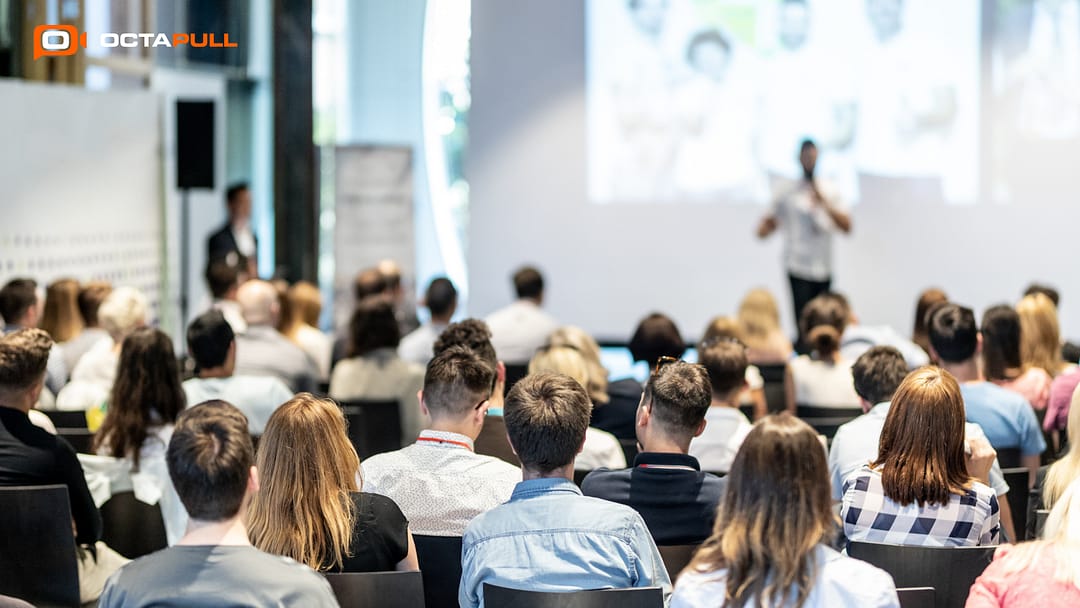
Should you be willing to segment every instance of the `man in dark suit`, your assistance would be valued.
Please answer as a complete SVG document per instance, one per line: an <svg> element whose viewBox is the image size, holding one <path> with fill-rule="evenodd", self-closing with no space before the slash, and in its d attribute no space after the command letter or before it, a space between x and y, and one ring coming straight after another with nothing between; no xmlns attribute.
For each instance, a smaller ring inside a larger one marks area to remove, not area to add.
<svg viewBox="0 0 1080 608"><path fill-rule="evenodd" d="M246 268L250 277L257 277L257 240L251 227L251 215L252 205L250 192L247 184L242 182L230 186L225 193L228 212L228 221L222 228L211 235L208 240L208 261L224 259L234 266L240 265Z"/></svg>

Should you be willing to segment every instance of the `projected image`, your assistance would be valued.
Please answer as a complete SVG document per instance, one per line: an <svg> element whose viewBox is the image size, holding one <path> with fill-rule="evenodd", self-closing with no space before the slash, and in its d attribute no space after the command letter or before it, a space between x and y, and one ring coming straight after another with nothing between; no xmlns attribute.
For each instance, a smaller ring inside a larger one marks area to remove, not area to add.
<svg viewBox="0 0 1080 608"><path fill-rule="evenodd" d="M978 193L979 1L967 0L944 3L930 0L590 0L587 16L587 79L588 185L590 200L600 203L693 201L765 204L800 176L796 157L801 139L813 138L821 149L819 174L833 180L848 201L883 205L914 200L956 203L974 203Z"/></svg>

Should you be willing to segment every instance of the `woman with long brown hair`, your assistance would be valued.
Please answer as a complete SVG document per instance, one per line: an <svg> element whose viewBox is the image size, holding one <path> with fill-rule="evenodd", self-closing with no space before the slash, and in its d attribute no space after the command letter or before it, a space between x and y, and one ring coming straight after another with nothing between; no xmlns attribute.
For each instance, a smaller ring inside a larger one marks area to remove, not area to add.
<svg viewBox="0 0 1080 608"><path fill-rule="evenodd" d="M995 493L988 485L989 471L996 455L985 439L965 440L965 416L963 399L956 379L944 369L925 366L909 374L894 393L880 438L878 458L844 480L841 514L845 536L850 540L924 546L969 546L998 544L1000 535L999 506Z"/></svg>
<svg viewBox="0 0 1080 608"><path fill-rule="evenodd" d="M833 514L825 453L816 433L808 424L786 414L768 416L759 421L746 437L734 461L711 537L704 542L687 568L682 572L674 591L670 608L709 608L755 606L816 607L895 607L899 605L894 583L888 574L866 563L845 557L828 546L838 527Z"/></svg>
<svg viewBox="0 0 1080 608"><path fill-rule="evenodd" d="M264 551L289 557L318 571L363 572L418 569L415 549L406 519L394 502L383 496L361 492L360 465L356 451L348 439L345 420L340 408L331 401L301 393L278 408L271 416L259 443L256 462L261 485L251 504L248 516L248 529L252 544Z"/></svg>
<svg viewBox="0 0 1080 608"><path fill-rule="evenodd" d="M1024 396L1035 410L1045 410L1049 401L1052 378L1044 369L1024 364L1021 354L1022 332L1020 317L1012 307L1005 305L997 305L991 307L984 312L981 326L983 372L987 380Z"/></svg>
<svg viewBox="0 0 1080 608"><path fill-rule="evenodd" d="M50 334L54 341L59 344L63 344L77 337L83 329L84 323L79 311L78 300L80 289L78 280L67 278L57 280L49 284L47 288L43 314L39 326Z"/></svg>

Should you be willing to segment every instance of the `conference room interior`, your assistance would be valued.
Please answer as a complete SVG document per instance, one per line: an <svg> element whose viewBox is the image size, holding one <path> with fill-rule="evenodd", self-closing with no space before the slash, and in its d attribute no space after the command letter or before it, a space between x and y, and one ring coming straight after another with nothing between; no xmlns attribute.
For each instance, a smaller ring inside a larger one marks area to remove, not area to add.
<svg viewBox="0 0 1080 608"><path fill-rule="evenodd" d="M1080 0L29 0L0 0L0 517L0 606L215 605L206 584L225 584L235 605L696 607L731 606L1080 606L1080 458L1080 276L1072 266L1073 174L1080 151ZM226 458L229 441L244 459L233 511L221 519L191 515L218 490L207 476L198 494L183 479L184 439L217 410L213 458ZM230 560L214 550L246 547L250 579L222 566L205 579L145 575ZM176 561L191 544L211 551L205 561ZM226 437L235 412L247 431ZM587 426L569 412L584 399ZM563 461L550 455L576 441Z"/></svg>

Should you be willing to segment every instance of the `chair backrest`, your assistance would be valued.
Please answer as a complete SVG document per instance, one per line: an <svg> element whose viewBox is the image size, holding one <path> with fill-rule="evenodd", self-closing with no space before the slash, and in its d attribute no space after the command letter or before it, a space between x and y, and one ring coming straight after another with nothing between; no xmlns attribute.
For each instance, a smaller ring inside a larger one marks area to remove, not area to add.
<svg viewBox="0 0 1080 608"><path fill-rule="evenodd" d="M521 466L520 462L510 445L507 437L505 421L502 416L489 415L485 417L483 426L474 444L475 453L496 457L517 467Z"/></svg>
<svg viewBox="0 0 1080 608"><path fill-rule="evenodd" d="M935 608L935 601L936 594L934 589L930 587L920 587L916 588L898 588L897 592L900 604L900 608Z"/></svg>
<svg viewBox="0 0 1080 608"><path fill-rule="evenodd" d="M970 588L976 579L991 562L996 546L976 547L930 547L908 546L852 541L847 549L850 556L870 563L888 572L898 588L919 587L933 587L935 591L935 605L940 608L962 607L966 601Z"/></svg>
<svg viewBox="0 0 1080 608"><path fill-rule="evenodd" d="M784 388L784 378L786 367L783 363L775 365L757 365L760 371L764 382L763 390L767 405L768 413L776 413L786 410L786 396Z"/></svg>
<svg viewBox="0 0 1080 608"><path fill-rule="evenodd" d="M64 485L0 488L0 590L0 594L16 597L37 605L60 606L79 606L79 586L76 559L76 547L71 524L72 519L67 489Z"/></svg>
<svg viewBox="0 0 1080 608"><path fill-rule="evenodd" d="M424 604L427 608L456 608L458 604L458 592L462 571L461 563L462 537L446 537L413 535L423 582Z"/></svg>
<svg viewBox="0 0 1080 608"><path fill-rule="evenodd" d="M138 500L132 490L115 494L100 507L103 525L102 541L120 554L130 559L134 559L167 547L167 538L160 504L147 504Z"/></svg>
<svg viewBox="0 0 1080 608"><path fill-rule="evenodd" d="M822 418L844 418L853 419L863 414L862 408L858 407L826 407L798 404L796 407L796 416L803 419Z"/></svg>
<svg viewBox="0 0 1080 608"><path fill-rule="evenodd" d="M528 363L523 364L506 364L505 369L506 373L504 386L506 395L514 385L528 374Z"/></svg>
<svg viewBox="0 0 1080 608"><path fill-rule="evenodd" d="M663 594L659 587L601 590L592 590L569 592L547 592L516 590L485 583L483 587L485 608L663 608Z"/></svg>
<svg viewBox="0 0 1080 608"><path fill-rule="evenodd" d="M85 411L41 410L44 413L58 430L62 428L67 429L87 429L88 425Z"/></svg>
<svg viewBox="0 0 1080 608"><path fill-rule="evenodd" d="M625 439L619 439L620 445L623 451L627 465L631 467L634 466L634 461L639 452L638 443L636 439Z"/></svg>
<svg viewBox="0 0 1080 608"><path fill-rule="evenodd" d="M583 470L575 469L573 474L574 476L574 483L580 487L584 479L593 470Z"/></svg>
<svg viewBox="0 0 1080 608"><path fill-rule="evenodd" d="M747 419L753 421L754 419L754 405L740 405L738 409Z"/></svg>
<svg viewBox="0 0 1080 608"><path fill-rule="evenodd" d="M1035 511L1035 521L1034 538L1037 539L1042 537L1050 511L1046 509L1039 509Z"/></svg>
<svg viewBox="0 0 1080 608"><path fill-rule="evenodd" d="M700 545L696 544L691 545L665 545L657 546L667 571L672 582L675 582L678 576L681 572L690 562Z"/></svg>
<svg viewBox="0 0 1080 608"><path fill-rule="evenodd" d="M1002 469L1017 468L1021 466L1021 452L1019 448L1003 448L999 449L995 448L997 455L998 462Z"/></svg>
<svg viewBox="0 0 1080 608"><path fill-rule="evenodd" d="M329 573L325 575L341 608L362 608L370 606L379 606L383 608L412 608L423 606L424 598L423 584L421 572L408 572L338 573Z"/></svg>
<svg viewBox="0 0 1080 608"><path fill-rule="evenodd" d="M1015 532L1019 538L1008 539L1012 542L1021 542L1026 534L1027 527L1029 491L1028 487L1029 481L1029 472L1027 468L1004 468L1002 472L1005 482L1009 485L1009 490L1006 496L1010 509Z"/></svg>
<svg viewBox="0 0 1080 608"><path fill-rule="evenodd" d="M361 460L380 453L394 451L401 448L401 438L400 403L395 400L354 400L339 402L348 423L348 434Z"/></svg>
<svg viewBox="0 0 1080 608"><path fill-rule="evenodd" d="M78 453L93 454L92 445L94 434L89 431L85 411L69 411L49 410L43 412L50 420L56 428L57 434L67 440Z"/></svg>

